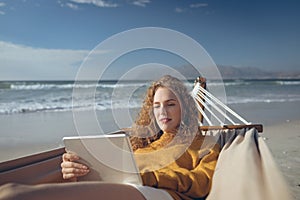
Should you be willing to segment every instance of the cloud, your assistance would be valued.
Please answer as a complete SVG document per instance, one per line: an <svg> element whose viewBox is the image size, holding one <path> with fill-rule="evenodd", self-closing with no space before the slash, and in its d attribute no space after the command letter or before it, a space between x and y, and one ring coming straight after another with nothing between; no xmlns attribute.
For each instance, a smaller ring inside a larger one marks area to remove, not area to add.
<svg viewBox="0 0 300 200"><path fill-rule="evenodd" d="M175 10L176 13L182 13L186 11L186 10L182 8L176 7Z"/></svg>
<svg viewBox="0 0 300 200"><path fill-rule="evenodd" d="M146 7L147 3L148 4L152 2L149 0L135 0L131 2L132 4L137 6Z"/></svg>
<svg viewBox="0 0 300 200"><path fill-rule="evenodd" d="M79 7L77 7L79 6L71 3L66 3L66 6L74 10L78 10Z"/></svg>
<svg viewBox="0 0 300 200"><path fill-rule="evenodd" d="M74 10L78 10L79 9L78 5L81 4L91 4L98 7L106 7L111 8L118 7L121 5L117 3L112 3L105 0L69 0L69 2L67 3L62 3L62 1L58 0L58 2L62 8L63 7L66 6ZM126 2L129 4L130 4L141 7L146 7L148 3L149 4L152 2L149 0L131 0Z"/></svg>
<svg viewBox="0 0 300 200"><path fill-rule="evenodd" d="M4 7L5 6L7 5L3 2L0 2L0 8ZM1 10L0 11L0 15L5 15L5 12Z"/></svg>
<svg viewBox="0 0 300 200"><path fill-rule="evenodd" d="M0 80L67 80L74 79L79 68L82 62L86 57L90 51L84 50L54 49L37 48L0 41ZM107 51L99 51L94 55L101 55L107 53Z"/></svg>
<svg viewBox="0 0 300 200"><path fill-rule="evenodd" d="M98 7L118 7L119 5L115 3L110 3L106 1L102 0L70 0L70 2L71 2L79 4L91 4Z"/></svg>
<svg viewBox="0 0 300 200"><path fill-rule="evenodd" d="M182 8L178 7L176 7L174 11L177 13L182 13L192 11L190 10L195 9L203 7L207 7L209 5L206 3L198 3L194 4L191 4L187 7Z"/></svg>
<svg viewBox="0 0 300 200"><path fill-rule="evenodd" d="M209 5L206 3L197 3L195 4L190 4L190 8L195 8L206 7Z"/></svg>

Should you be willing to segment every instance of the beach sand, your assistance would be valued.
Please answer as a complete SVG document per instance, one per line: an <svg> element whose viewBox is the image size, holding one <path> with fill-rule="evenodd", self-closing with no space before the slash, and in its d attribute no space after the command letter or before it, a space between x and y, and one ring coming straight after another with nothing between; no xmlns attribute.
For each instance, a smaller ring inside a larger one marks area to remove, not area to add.
<svg viewBox="0 0 300 200"><path fill-rule="evenodd" d="M72 112L43 112L5 115L0 115L0 162L46 150L62 147L63 145L61 140L63 136L79 135L94 135L99 133L99 122L103 132L109 132L118 130L119 128L128 127L136 114L136 110L132 111L131 115L127 116L128 111L122 112L122 114L116 113L114 117L110 110L96 112L97 119L95 122L94 113L83 111L79 113L80 122L78 123L76 128ZM300 109L299 102L286 102L282 103L260 103L238 104L230 105L234 110L245 118L254 123L260 123L264 125L264 131L261 135L267 140L265 140L278 166L290 187L292 194L294 198L300 200L300 150L299 146L300 142ZM115 117L127 119L127 123L118 122L114 122Z"/></svg>
<svg viewBox="0 0 300 200"><path fill-rule="evenodd" d="M292 194L295 199L299 200L300 198L300 150L299 146L300 142L300 120L290 121L288 121L271 126L264 127L264 132L262 135L265 139L268 146L274 158L274 159L286 180L290 188Z"/></svg>

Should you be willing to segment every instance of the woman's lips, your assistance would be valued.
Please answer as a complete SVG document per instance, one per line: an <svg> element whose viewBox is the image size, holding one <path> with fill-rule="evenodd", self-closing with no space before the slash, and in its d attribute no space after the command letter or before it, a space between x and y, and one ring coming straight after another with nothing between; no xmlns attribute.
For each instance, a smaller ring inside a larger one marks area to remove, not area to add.
<svg viewBox="0 0 300 200"><path fill-rule="evenodd" d="M163 123L167 123L172 120L168 118L163 118L159 120Z"/></svg>

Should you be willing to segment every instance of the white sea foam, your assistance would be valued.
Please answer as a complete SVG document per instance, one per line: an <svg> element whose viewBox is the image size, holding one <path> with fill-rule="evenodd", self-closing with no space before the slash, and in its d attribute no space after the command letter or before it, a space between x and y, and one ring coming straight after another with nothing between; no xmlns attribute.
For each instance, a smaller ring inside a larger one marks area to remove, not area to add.
<svg viewBox="0 0 300 200"><path fill-rule="evenodd" d="M300 85L300 81L287 80L285 81L276 81L277 84L282 85Z"/></svg>
<svg viewBox="0 0 300 200"><path fill-rule="evenodd" d="M142 87L148 85L144 83L116 83L118 84L110 83L84 83L64 84L52 84L44 83L46 84L40 83L18 83L16 84L10 84L9 88L7 85L5 86L7 89L16 90L40 90L59 89L65 89L84 88L82 89L89 88L112 88L133 87Z"/></svg>

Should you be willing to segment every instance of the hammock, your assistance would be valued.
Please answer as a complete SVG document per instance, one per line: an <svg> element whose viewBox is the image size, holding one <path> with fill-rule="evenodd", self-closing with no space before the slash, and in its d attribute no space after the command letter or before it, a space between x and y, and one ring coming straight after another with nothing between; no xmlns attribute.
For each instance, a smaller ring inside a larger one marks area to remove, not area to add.
<svg viewBox="0 0 300 200"><path fill-rule="evenodd" d="M252 124L244 119L206 90L206 82L204 78L197 78L194 88L191 94L194 98L200 113L199 118L199 122L202 133L205 135L214 137L222 149L219 156L215 172L213 179L211 191L207 198L208 200L223 199L281 199L291 199L288 188L269 151L263 139L259 136L258 132L262 132L264 127L260 124ZM94 188L93 192L89 194L82 194L76 197L89 199L91 194L103 196L101 190L95 190L104 183L76 183L52 184L64 182L60 171L61 155L65 152L63 147L58 149L6 162L0 163L0 186L6 183L13 182L26 185L27 186L19 185L12 187L20 191L26 193L37 189L44 192L45 195L53 190L63 189L65 194L72 193L76 187L90 189ZM104 188L117 191L115 193L124 194L124 199L136 199L155 198L153 189L142 191L128 185L114 184L106 184ZM227 125L222 122L212 110L212 108L227 119L231 124ZM206 111L220 123L218 124L213 124L205 112ZM112 192L112 196L106 199L113 199L114 192ZM1 198L1 186L0 188L0 200ZM227 115L223 110L228 111ZM203 125L206 122L208 126ZM165 199L161 196L160 199Z"/></svg>
<svg viewBox="0 0 300 200"><path fill-rule="evenodd" d="M215 137L222 149L220 153L213 178L212 187L207 199L211 200L220 199L244 199L262 199L271 199L273 200L292 199L285 181L278 168L264 140L260 137L258 133L263 131L263 126L260 124L253 124L247 121L219 100L206 90L206 79L199 77L195 80L195 84L191 94L195 101L200 114L199 121L203 135L211 136ZM204 111L205 109L220 124L213 124ZM233 125L225 125L215 112L217 112ZM210 126L202 126L204 119ZM229 115L224 112L223 110L227 111ZM214 113L210 108L214 108Z"/></svg>

